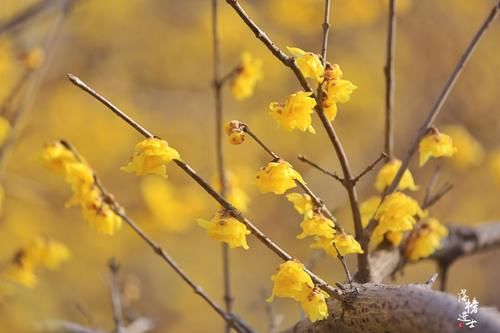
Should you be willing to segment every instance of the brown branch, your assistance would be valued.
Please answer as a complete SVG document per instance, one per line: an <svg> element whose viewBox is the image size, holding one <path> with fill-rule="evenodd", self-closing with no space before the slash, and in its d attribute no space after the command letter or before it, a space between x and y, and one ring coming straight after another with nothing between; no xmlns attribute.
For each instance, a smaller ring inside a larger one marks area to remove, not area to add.
<svg viewBox="0 0 500 333"><path fill-rule="evenodd" d="M343 184L344 180L340 177L334 172L331 172L318 165L318 164L312 161L306 157L302 155L298 155L298 159L301 161L306 163L325 174L333 178Z"/></svg>
<svg viewBox="0 0 500 333"><path fill-rule="evenodd" d="M223 136L223 117L222 94L223 82L221 78L221 66L220 41L218 15L218 0L212 0L212 30L213 52L213 68L214 80L213 85L215 105L215 141L216 165L221 196L226 197L227 189L227 176L224 161ZM232 305L233 299L231 291L229 249L227 243L222 243L221 247L222 261L223 284L225 308L229 315L232 311ZM227 322L225 329L226 333L230 332L230 326Z"/></svg>
<svg viewBox="0 0 500 333"><path fill-rule="evenodd" d="M382 152L380 156L366 167L358 176L354 178L354 182L358 182L361 178L369 172L373 170L378 163L388 156L385 152Z"/></svg>
<svg viewBox="0 0 500 333"><path fill-rule="evenodd" d="M40 1L28 7L11 18L3 22L0 22L0 37L4 33L8 32L14 29L20 25L26 22L46 9L50 6L56 3L58 1L50 0L40 0Z"/></svg>
<svg viewBox="0 0 500 333"><path fill-rule="evenodd" d="M436 194L429 198L423 203L422 208L425 209L430 207L437 203L440 200L449 192L454 188L453 184L446 183L443 186Z"/></svg>
<svg viewBox="0 0 500 333"><path fill-rule="evenodd" d="M286 261L294 258L275 243L262 232L252 223L238 210L222 196L200 176L186 162L179 160L174 160L174 163L186 173L226 210L232 214L232 216L247 226L255 237L260 241L268 248L278 256ZM74 75L68 75L71 81L78 87L87 92L109 108L110 110L124 120L146 138L154 136L151 133L134 120L133 120L122 111L116 107L104 97L99 94L89 87L82 81ZM310 271L306 270L316 284L328 292L334 297L341 299L341 293L327 283L317 275Z"/></svg>
<svg viewBox="0 0 500 333"><path fill-rule="evenodd" d="M322 25L323 31L322 41L321 54L323 66L327 65L326 64L326 59L328 47L328 38L330 26L329 19L330 21L330 16L331 0L325 0L324 20Z"/></svg>
<svg viewBox="0 0 500 333"><path fill-rule="evenodd" d="M428 202L437 183L439 179L441 171L441 167L438 163L435 168L431 177L425 193L424 199L422 201L422 206L425 206L427 202Z"/></svg>
<svg viewBox="0 0 500 333"><path fill-rule="evenodd" d="M323 112L321 97L316 94L315 97L317 104L315 109L327 134L336 154L342 168L344 179L344 185L348 194L354 224L356 240L362 241L363 230L359 208L356 186L352 176L348 160L342 144L331 123ZM272 53L277 58L286 66L293 71L304 90L308 92L313 92L297 65L295 63L294 58L286 55L273 43L263 30L258 27L250 18L245 11L240 5L237 0L225 0L236 12L255 35ZM360 242L364 250L363 254L358 255L358 270L364 273L359 277L364 278L369 275L369 264L367 256L367 248L368 244L366 242Z"/></svg>
<svg viewBox="0 0 500 333"><path fill-rule="evenodd" d="M396 0L389 0L389 13L388 18L386 62L384 69L386 80L386 92L385 101L386 105L385 126L385 151L387 154L387 161L394 157L394 134L393 113L394 101L395 79L394 63L395 53L397 20L396 9Z"/></svg>
<svg viewBox="0 0 500 333"><path fill-rule="evenodd" d="M456 324L458 315L463 312L464 306L456 296L433 290L418 284L405 285L355 284L357 292L353 292L352 302L343 304L334 300L328 302L329 311L331 315L325 320L312 323L308 320L302 320L283 333L361 333L365 332L376 333L396 332L407 333L457 333ZM500 313L494 309L480 306L480 310L472 316L477 322L478 330L483 333L495 333L500 331Z"/></svg>
<svg viewBox="0 0 500 333"><path fill-rule="evenodd" d="M278 160L281 158L276 154L255 135L246 124L242 123L242 130L250 136L255 142L273 158L273 160Z"/></svg>
<svg viewBox="0 0 500 333"><path fill-rule="evenodd" d="M113 309L113 316L115 324L115 328L114 333L125 333L125 329L123 316L122 305L121 301L120 292L117 280L117 276L119 269L119 265L117 261L113 258L109 261L108 265L111 275L111 297Z"/></svg>

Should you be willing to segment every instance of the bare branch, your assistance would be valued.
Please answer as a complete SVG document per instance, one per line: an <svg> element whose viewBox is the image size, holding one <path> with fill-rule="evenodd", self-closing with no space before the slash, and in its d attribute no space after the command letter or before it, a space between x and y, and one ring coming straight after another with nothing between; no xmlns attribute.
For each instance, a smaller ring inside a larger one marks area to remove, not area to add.
<svg viewBox="0 0 500 333"><path fill-rule="evenodd" d="M120 292L117 280L117 274L119 270L119 266L117 261L113 258L109 261L108 265L111 275L111 295L113 310L113 316L115 324L115 333L125 333L124 328L124 323L120 293Z"/></svg>
<svg viewBox="0 0 500 333"><path fill-rule="evenodd" d="M306 157L302 155L298 155L298 159L301 161L306 163L325 174L335 179L341 183L342 185L344 184L344 180L340 177L335 172L331 172L318 165L318 164L312 161Z"/></svg>
<svg viewBox="0 0 500 333"><path fill-rule="evenodd" d="M386 104L385 129L385 151L387 154L387 161L391 159L394 155L394 135L393 112L394 102L395 80L394 62L396 46L396 29L397 25L396 4L397 0L389 0L389 12L388 19L386 63L384 70L386 78L386 96L385 100Z"/></svg>
<svg viewBox="0 0 500 333"><path fill-rule="evenodd" d="M328 47L328 38L330 26L329 19L330 21L330 16L331 0L325 0L325 3L324 18L322 26L323 30L322 43L321 53L323 65L324 67L326 64L326 59Z"/></svg>
<svg viewBox="0 0 500 333"><path fill-rule="evenodd" d="M454 188L453 184L446 183L443 186L436 194L429 198L428 199L422 206L423 209L431 207L444 197L444 196Z"/></svg>
<svg viewBox="0 0 500 333"><path fill-rule="evenodd" d="M382 152L380 156L374 161L365 168L358 176L354 178L354 182L358 182L361 178L369 172L373 170L376 165L381 161L388 156L385 152Z"/></svg>

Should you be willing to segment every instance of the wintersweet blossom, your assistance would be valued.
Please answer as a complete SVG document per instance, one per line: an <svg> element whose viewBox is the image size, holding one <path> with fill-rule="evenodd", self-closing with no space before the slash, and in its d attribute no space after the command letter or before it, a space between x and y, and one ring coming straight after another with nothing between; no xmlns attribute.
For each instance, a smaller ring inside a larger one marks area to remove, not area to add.
<svg viewBox="0 0 500 333"><path fill-rule="evenodd" d="M457 150L453 143L452 137L440 132L435 128L430 128L429 133L422 138L419 144L419 153L420 151L419 165L422 166L427 162L430 157L434 157L436 158L446 156L453 156Z"/></svg>
<svg viewBox="0 0 500 333"><path fill-rule="evenodd" d="M61 141L56 141L45 146L41 154L41 159L44 164L47 168L53 172L61 175L65 175L67 166L74 163L79 163L79 162L73 152L68 149Z"/></svg>
<svg viewBox="0 0 500 333"><path fill-rule="evenodd" d="M371 219L374 215L381 202L381 197L377 195L370 197L364 201L360 203L360 212L362 220L362 226L365 227L368 225Z"/></svg>
<svg viewBox="0 0 500 333"><path fill-rule="evenodd" d="M82 203L82 215L89 225L90 227L99 232L108 235L112 235L122 228L122 218L118 215L115 212L110 205L103 200L101 195L97 192L94 192L94 197Z"/></svg>
<svg viewBox="0 0 500 333"><path fill-rule="evenodd" d="M335 225L333 221L327 218L320 214L316 213L310 218L305 218L303 222L302 221L300 225L303 231L297 236L298 239L302 239L309 236L316 236L326 238L333 238L335 234L335 230L334 229Z"/></svg>
<svg viewBox="0 0 500 333"><path fill-rule="evenodd" d="M224 125L224 130L226 134L227 134L229 138L229 142L234 145L238 145L244 142L245 138L245 133L243 129L243 124L237 120L233 120L228 122Z"/></svg>
<svg viewBox="0 0 500 333"><path fill-rule="evenodd" d="M322 290L317 287L315 287L304 300L300 302L302 308L304 312L308 318L311 322L315 322L319 320L322 320L328 317L328 310L326 300L329 296L326 292Z"/></svg>
<svg viewBox="0 0 500 333"><path fill-rule="evenodd" d="M295 210L300 214L304 215L305 218L312 218L313 214L313 210L314 206L311 198L308 194L292 193L291 193L286 196L289 202L291 202L294 206Z"/></svg>
<svg viewBox="0 0 500 333"><path fill-rule="evenodd" d="M405 249L405 255L409 260L414 261L423 258L425 258L433 254L440 245L442 239L448 235L448 229L440 223L437 219L430 218L424 222L410 237L408 243Z"/></svg>
<svg viewBox="0 0 500 333"><path fill-rule="evenodd" d="M233 96L238 100L243 100L247 98L253 94L256 83L263 79L262 63L261 59L256 58L252 56L249 52L244 52L242 55L241 62L236 71L236 73L232 80L230 85Z"/></svg>
<svg viewBox="0 0 500 333"><path fill-rule="evenodd" d="M323 111L328 119L332 122L335 118L337 113L337 103L343 104L349 101L352 92L358 88L350 81L343 79L343 73L338 64L329 64L328 62L324 74L324 81L322 84L323 95L322 93L322 103Z"/></svg>
<svg viewBox="0 0 500 333"><path fill-rule="evenodd" d="M305 132L306 130L312 133L316 133L311 124L312 120L311 115L314 111L314 107L316 106L316 100L309 96L313 93L300 91L289 96L285 103L274 102L270 104L269 108L270 110L269 114L275 119L279 126L288 131L295 129Z"/></svg>
<svg viewBox="0 0 500 333"><path fill-rule="evenodd" d="M206 229L208 236L214 239L228 244L230 248L234 248L241 247L245 249L250 248L247 244L246 236L251 233L244 224L239 221L225 211L218 211L210 221L199 219L197 221L202 228Z"/></svg>
<svg viewBox="0 0 500 333"><path fill-rule="evenodd" d="M167 141L157 138L148 138L136 144L131 162L127 165L121 168L123 171L130 172L135 172L137 176L141 176L150 174L154 174L167 177L166 170L166 165L173 160L180 159L179 153L168 145Z"/></svg>
<svg viewBox="0 0 500 333"><path fill-rule="evenodd" d="M391 185L393 181L401 166L402 162L398 159L392 159L384 165L380 170L377 175L375 183L375 187L379 192L383 192L385 189ZM406 169L403 174L397 188L399 190L403 190L407 189L413 191L417 191L418 187L415 183L412 175L410 171Z"/></svg>
<svg viewBox="0 0 500 333"><path fill-rule="evenodd" d="M295 59L295 63L300 70L302 74L305 78L311 78L315 79L317 83L321 82L324 70L324 68L320 59L319 55L309 52L303 51L302 49L294 47L287 47L287 50L293 55Z"/></svg>
<svg viewBox="0 0 500 333"><path fill-rule="evenodd" d="M314 288L314 284L308 273L306 272L303 264L295 260L289 260L279 265L278 271L270 278L274 282L272 294L267 300L269 302L273 301L274 297L280 297L291 298L300 302L306 299L310 292Z"/></svg>
<svg viewBox="0 0 500 333"><path fill-rule="evenodd" d="M301 176L288 162L281 160L274 162L270 162L258 171L256 177L258 187L262 193L272 192L276 194L282 194L289 189L296 187L296 181L304 182Z"/></svg>
<svg viewBox="0 0 500 333"><path fill-rule="evenodd" d="M357 253L361 254L364 253L360 245L353 236L347 233L343 232L344 233L339 233L335 235L334 240L333 239L336 248L340 254L340 255L344 256L344 255Z"/></svg>
<svg viewBox="0 0 500 333"><path fill-rule="evenodd" d="M4 143L11 129L11 126L8 120L5 118L1 116L0 117L0 147Z"/></svg>

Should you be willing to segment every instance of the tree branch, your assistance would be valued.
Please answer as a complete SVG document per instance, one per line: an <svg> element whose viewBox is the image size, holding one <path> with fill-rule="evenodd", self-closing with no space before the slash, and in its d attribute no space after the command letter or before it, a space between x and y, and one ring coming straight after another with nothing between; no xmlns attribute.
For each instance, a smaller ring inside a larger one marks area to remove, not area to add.
<svg viewBox="0 0 500 333"><path fill-rule="evenodd" d="M389 0L389 11L388 20L386 62L384 69L386 80L386 92L385 101L386 105L385 128L385 151L387 155L387 161L394 157L394 134L393 113L394 101L395 79L394 63L395 53L397 19L396 10L396 0Z"/></svg>

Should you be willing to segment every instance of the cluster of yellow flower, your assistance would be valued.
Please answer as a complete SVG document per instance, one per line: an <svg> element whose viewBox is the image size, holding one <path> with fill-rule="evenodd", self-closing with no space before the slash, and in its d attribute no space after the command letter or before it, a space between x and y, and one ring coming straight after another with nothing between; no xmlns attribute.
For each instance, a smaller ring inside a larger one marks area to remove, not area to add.
<svg viewBox="0 0 500 333"><path fill-rule="evenodd" d="M112 235L121 227L122 221L112 208L108 198L97 184L92 170L86 162L76 155L74 151L63 141L57 141L46 146L41 155L42 160L49 169L55 173L64 177L65 181L70 185L73 192L73 197L67 204L68 206L75 205L80 205L83 216L90 226L102 233Z"/></svg>
<svg viewBox="0 0 500 333"><path fill-rule="evenodd" d="M231 90L234 97L238 100L243 100L247 98L253 94L254 88L257 82L263 79L262 62L260 59L254 58L249 52L244 52L242 56L240 65L236 69L235 74L231 82Z"/></svg>
<svg viewBox="0 0 500 333"><path fill-rule="evenodd" d="M63 244L45 237L37 237L27 246L18 250L15 254L10 262L0 269L0 297L4 293L9 293L16 284L26 287L31 288L35 287L38 282L36 272L40 267L44 267L53 270L57 269L61 264L70 258L70 250Z"/></svg>
<svg viewBox="0 0 500 333"><path fill-rule="evenodd" d="M301 304L303 310L307 315L309 319L313 322L324 319L328 317L328 309L325 299L330 296L314 284L311 278L304 268L303 264L295 260L289 260L280 265L277 273L270 278L274 282L272 294L266 301L272 302L275 297L289 298L293 299Z"/></svg>
<svg viewBox="0 0 500 333"><path fill-rule="evenodd" d="M287 47L294 57L295 63L305 78L310 78L320 85L321 94L320 98L322 105L323 112L331 122L335 119L337 112L337 103L345 103L349 100L352 93L357 87L349 81L342 78L343 74L339 66L340 65L327 63L324 67L318 55L310 52L306 52L298 48ZM308 131L314 134L311 115L317 105L316 101L312 96L311 92L298 91L290 95L284 103L274 102L269 105L270 110L269 114L274 118L279 126L288 131L295 129L305 132Z"/></svg>

